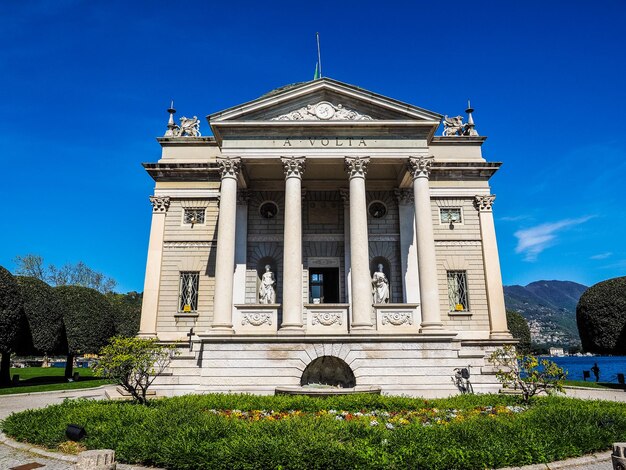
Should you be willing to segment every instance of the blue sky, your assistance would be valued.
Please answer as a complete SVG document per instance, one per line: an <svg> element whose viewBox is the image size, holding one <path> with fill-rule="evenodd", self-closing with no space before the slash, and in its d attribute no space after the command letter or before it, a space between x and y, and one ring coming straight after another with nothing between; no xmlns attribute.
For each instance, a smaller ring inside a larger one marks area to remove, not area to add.
<svg viewBox="0 0 626 470"><path fill-rule="evenodd" d="M494 208L504 283L522 284L541 279L573 280L587 285L626 273L624 186L626 170L626 52L626 5L623 1L433 2L375 2L365 1L267 2L149 1L30 0L4 3L1 26L3 45L0 49L0 194L4 206L0 234L0 265L13 269L13 257L35 252L54 264L80 261L119 280L119 291L142 290L151 212L148 197L154 185L140 164L158 160L160 148L154 137L164 134L169 100L174 97L178 114L204 116L257 97L280 85L312 79L316 59L315 32L320 31L324 75L447 115L463 114L467 98L471 98L478 132L489 137L483 148L486 159L505 163L491 183L497 198ZM209 131L203 118L200 131Z"/></svg>

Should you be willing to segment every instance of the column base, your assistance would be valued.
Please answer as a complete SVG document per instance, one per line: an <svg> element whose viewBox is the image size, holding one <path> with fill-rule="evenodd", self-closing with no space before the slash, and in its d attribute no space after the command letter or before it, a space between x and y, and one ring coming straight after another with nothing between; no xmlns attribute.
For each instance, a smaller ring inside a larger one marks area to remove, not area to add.
<svg viewBox="0 0 626 470"><path fill-rule="evenodd" d="M207 329L207 334L234 334L233 326L228 324L224 324L222 325L212 325L210 329L208 331Z"/></svg>
<svg viewBox="0 0 626 470"><path fill-rule="evenodd" d="M493 331L491 332L490 333L490 339L498 339L509 340L513 339L513 338L512 334L508 331Z"/></svg>
<svg viewBox="0 0 626 470"><path fill-rule="evenodd" d="M373 324L371 323L356 323L351 325L350 330L351 331L356 331L373 330L375 329Z"/></svg>
<svg viewBox="0 0 626 470"><path fill-rule="evenodd" d="M422 322L420 326L420 332L424 332L439 331L443 330L443 323L441 322Z"/></svg>
<svg viewBox="0 0 626 470"><path fill-rule="evenodd" d="M284 334L303 333L304 331L304 325L302 324L287 324L283 323L280 327L277 332L279 334Z"/></svg>

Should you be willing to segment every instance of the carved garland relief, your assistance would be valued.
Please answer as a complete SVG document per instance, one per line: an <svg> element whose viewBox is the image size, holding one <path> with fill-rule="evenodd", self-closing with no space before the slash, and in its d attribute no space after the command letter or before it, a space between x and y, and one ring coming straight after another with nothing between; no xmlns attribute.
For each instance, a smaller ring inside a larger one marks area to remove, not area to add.
<svg viewBox="0 0 626 470"><path fill-rule="evenodd" d="M382 325L391 324L395 326L400 326L404 324L413 325L413 318L411 312L385 312L382 316Z"/></svg>
<svg viewBox="0 0 626 470"><path fill-rule="evenodd" d="M293 111L271 119L272 120L295 121L312 120L316 121L323 120L327 121L348 120L360 121L367 120L373 120L370 116L362 114L354 110L349 109L340 104L335 105L327 101L322 101L315 104L310 104Z"/></svg>
<svg viewBox="0 0 626 470"><path fill-rule="evenodd" d="M311 321L312 325L320 324L324 326L330 326L334 324L342 325L342 314L337 312L314 312Z"/></svg>
<svg viewBox="0 0 626 470"><path fill-rule="evenodd" d="M271 326L272 322L271 314L264 312L251 312L243 314L241 324L244 325L260 326L266 323Z"/></svg>

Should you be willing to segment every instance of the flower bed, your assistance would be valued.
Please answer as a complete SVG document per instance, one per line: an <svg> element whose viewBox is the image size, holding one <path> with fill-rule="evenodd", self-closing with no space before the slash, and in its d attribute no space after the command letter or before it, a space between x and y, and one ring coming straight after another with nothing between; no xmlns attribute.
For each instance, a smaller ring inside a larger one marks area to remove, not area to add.
<svg viewBox="0 0 626 470"><path fill-rule="evenodd" d="M40 410L32 410L12 415L2 425L4 431L14 438L52 448L66 447L65 428L68 423L84 425L88 434L82 443L88 448L114 448L120 461L146 464L175 469L334 469L357 468L367 469L408 468L433 469L483 469L553 461L611 448L611 443L626 438L626 405L609 402L595 402L561 398L544 398L532 400L529 406L521 406L517 397L492 395L466 396L431 401L397 397L371 396L347 396L324 399L304 397L263 397L247 395L206 395L157 400L146 406L115 402L70 401Z"/></svg>

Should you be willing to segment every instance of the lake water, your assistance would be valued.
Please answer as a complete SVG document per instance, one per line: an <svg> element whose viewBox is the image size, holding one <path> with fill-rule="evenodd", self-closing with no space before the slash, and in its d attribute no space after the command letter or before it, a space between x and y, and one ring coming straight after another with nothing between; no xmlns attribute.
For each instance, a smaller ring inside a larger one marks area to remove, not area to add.
<svg viewBox="0 0 626 470"><path fill-rule="evenodd" d="M617 383L617 374L620 373L626 374L626 356L568 356L566 357L540 357L543 359L551 360L568 372L568 379L573 380L583 380L583 370L590 370L596 362L600 370L600 382L613 382ZM591 381L595 380L594 374L590 372Z"/></svg>

